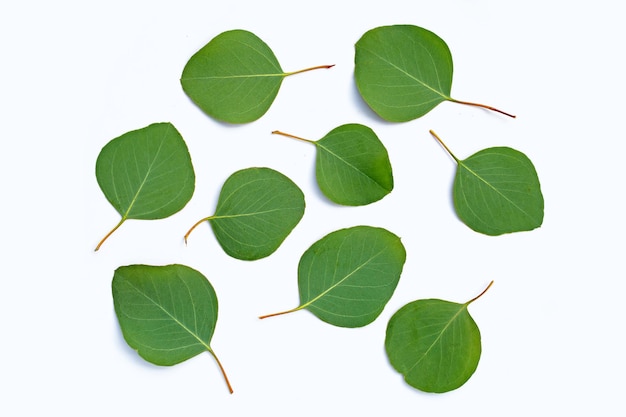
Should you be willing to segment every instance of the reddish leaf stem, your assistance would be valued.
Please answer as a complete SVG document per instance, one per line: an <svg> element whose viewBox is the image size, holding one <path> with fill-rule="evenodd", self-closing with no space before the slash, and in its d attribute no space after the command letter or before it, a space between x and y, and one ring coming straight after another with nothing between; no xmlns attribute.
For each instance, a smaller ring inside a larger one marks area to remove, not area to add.
<svg viewBox="0 0 626 417"><path fill-rule="evenodd" d="M224 368L215 353L211 350L209 350L209 351L216 361L223 375L225 381L229 390L230 394L233 394L233 389L228 378Z"/></svg>
<svg viewBox="0 0 626 417"><path fill-rule="evenodd" d="M450 98L450 101L460 104L479 107L483 108L500 113L512 118L516 118L516 116L514 115L490 106L477 103L462 101Z"/></svg>
<svg viewBox="0 0 626 417"><path fill-rule="evenodd" d="M468 305L470 304L481 297L481 296L487 292L487 291L492 285L494 281L492 280L484 290L478 295L466 303L466 305Z"/></svg>
<svg viewBox="0 0 626 417"><path fill-rule="evenodd" d="M296 74L314 70L319 69L327 69L331 68L335 66L335 64L331 64L333 65L322 65L308 68L292 72L285 73L285 76L288 76Z"/></svg>

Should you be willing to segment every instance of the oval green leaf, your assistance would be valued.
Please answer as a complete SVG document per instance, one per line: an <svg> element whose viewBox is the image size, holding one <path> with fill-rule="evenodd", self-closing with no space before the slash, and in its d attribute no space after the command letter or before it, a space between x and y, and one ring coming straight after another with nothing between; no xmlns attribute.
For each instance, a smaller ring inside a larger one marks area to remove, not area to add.
<svg viewBox="0 0 626 417"><path fill-rule="evenodd" d="M368 325L378 317L391 297L399 281L406 258L406 251L398 236L384 229L367 226L357 226L332 232L312 245L301 257L298 269L298 283L301 305L292 310L260 317L263 318L307 309L320 319L335 326L353 328Z"/></svg>
<svg viewBox="0 0 626 417"><path fill-rule="evenodd" d="M388 121L403 122L418 118L426 114L443 101L448 101L481 107L516 117L489 106L455 100L450 96L453 72L452 56L446 43L438 36L432 32L420 27L411 25L393 25L378 27L368 31L355 43L355 79L357 87L363 99L379 116Z"/></svg>
<svg viewBox="0 0 626 417"><path fill-rule="evenodd" d="M278 248L303 217L305 208L304 194L296 184L283 174L270 168L248 168L233 173L225 182L221 190L214 215L205 218L196 223L186 235L185 240L196 226L205 221L209 221L217 240L226 253L235 258L245 260L257 260L268 256L278 249Z"/></svg>
<svg viewBox="0 0 626 417"><path fill-rule="evenodd" d="M222 371L230 392L232 389L222 366L210 345L216 324L218 312L218 301L214 290L209 282L200 272L183 265L152 266L148 265L131 265L120 267L115 271L112 283L112 289L115 311L125 340L142 358L156 365L169 366L178 364L207 350L215 359Z"/></svg>
<svg viewBox="0 0 626 417"><path fill-rule="evenodd" d="M470 379L477 368L481 353L481 338L479 329L468 311L468 305L481 295L468 302L462 304L436 299L417 300L406 305L397 311L389 321L386 332L385 347L387 355L392 366L403 375L406 382L413 387L426 392L442 393L457 389Z"/></svg>
<svg viewBox="0 0 626 417"><path fill-rule="evenodd" d="M409 25L395 25L379 27L368 31L355 44L355 79L359 92L368 105L383 119L394 122L402 122L419 118L427 113L440 103L450 98L453 69L452 56L446 43L434 33L420 27Z"/></svg>
<svg viewBox="0 0 626 417"><path fill-rule="evenodd" d="M318 185L326 197L338 204L350 206L358 206L365 205L378 201L391 192L393 188L393 180L392 169L387 150L372 129L360 124L345 124L334 129L319 140L313 141L276 131L272 133L280 134L313 143L317 148L316 167L316 176Z"/></svg>
<svg viewBox="0 0 626 417"><path fill-rule="evenodd" d="M185 66L181 78L182 88L194 103L207 114L215 119L231 123L247 123L258 119L267 112L277 95L282 81L286 76L318 68L328 68L332 66L321 66L285 74L270 47L254 34L248 31L238 29L224 32L218 35L191 57Z"/></svg>
<svg viewBox="0 0 626 417"><path fill-rule="evenodd" d="M509 147L495 147L482 150L462 161L455 157L435 133L430 131L458 163L453 186L453 199L456 213L465 224L477 232L493 236L514 232L534 230L542 225L544 214L544 201L537 173L530 159L522 153Z"/></svg>
<svg viewBox="0 0 626 417"><path fill-rule="evenodd" d="M166 218L181 210L192 197L195 185L195 175L188 149L181 135L171 123L156 123L141 129L128 132L112 140L102 148L96 162L96 175L99 186L107 199L123 218L100 243L95 250L127 219L138 219L149 220Z"/></svg>
<svg viewBox="0 0 626 417"><path fill-rule="evenodd" d="M458 163L453 189L454 206L460 219L472 229L483 234L492 235L532 230L542 225L544 213L544 202L537 173L531 161L522 152L506 147L495 147L480 151Z"/></svg>

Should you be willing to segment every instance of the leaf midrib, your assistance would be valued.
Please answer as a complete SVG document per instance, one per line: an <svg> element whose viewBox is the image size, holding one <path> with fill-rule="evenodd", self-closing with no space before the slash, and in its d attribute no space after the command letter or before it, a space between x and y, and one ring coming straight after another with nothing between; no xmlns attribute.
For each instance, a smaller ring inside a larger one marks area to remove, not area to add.
<svg viewBox="0 0 626 417"><path fill-rule="evenodd" d="M408 373L421 363L421 361L427 357L430 352L439 341L443 335L451 325L463 311L467 309L467 304L461 304L459 309L446 324L428 348L416 362L408 369L406 373Z"/></svg>
<svg viewBox="0 0 626 417"><path fill-rule="evenodd" d="M344 282L360 270L370 263L377 257L383 253L387 249L382 249L377 253L372 256L349 273L314 298L300 306L300 308L306 308L325 296L334 289L341 285Z"/></svg>
<svg viewBox="0 0 626 417"><path fill-rule="evenodd" d="M250 78L284 78L286 74L282 73L277 73L273 74L272 73L268 74L260 74L236 75L214 76L185 77L184 79L185 81L206 80L212 80L214 79L219 80L227 79Z"/></svg>
<svg viewBox="0 0 626 417"><path fill-rule="evenodd" d="M331 155L339 160L362 176L367 178L379 187L385 191L390 191L384 187L373 178L340 156L333 152L328 148L321 144L319 142L315 142L315 145L323 149Z"/></svg>
<svg viewBox="0 0 626 417"><path fill-rule="evenodd" d="M210 217L209 220L222 219L235 218L244 217L248 217L271 213L280 211L293 210L298 209L296 208L276 208L278 209L274 209L249 213L234 214L228 215L215 215Z"/></svg>
<svg viewBox="0 0 626 417"><path fill-rule="evenodd" d="M158 158L162 148L165 141L165 138L169 132L169 126L164 133L159 144L159 146L155 155L148 168L140 185L132 199L130 203L128 208L121 218L125 219L128 218L133 207L137 200L151 173L154 165Z"/></svg>
<svg viewBox="0 0 626 417"><path fill-rule="evenodd" d="M421 80L415 77L402 68L388 60L384 58L380 55L366 48L363 49L365 50L379 59L383 62L389 65L403 74L410 79L412 79L425 88L439 95L445 100L452 100L451 97L438 90Z"/></svg>
<svg viewBox="0 0 626 417"><path fill-rule="evenodd" d="M160 304L155 300L142 291L141 289L128 280L126 280L127 284L132 287L135 291L152 303L162 311L173 321L177 324L184 330L194 337L207 351L212 352L210 345L206 343L195 333L179 320Z"/></svg>
<svg viewBox="0 0 626 417"><path fill-rule="evenodd" d="M527 212L527 211L522 208L509 198L497 188L465 164L464 161L458 161L459 166L463 167L465 169L497 194L507 201L510 205L514 207L520 212L530 219L534 221L534 217Z"/></svg>

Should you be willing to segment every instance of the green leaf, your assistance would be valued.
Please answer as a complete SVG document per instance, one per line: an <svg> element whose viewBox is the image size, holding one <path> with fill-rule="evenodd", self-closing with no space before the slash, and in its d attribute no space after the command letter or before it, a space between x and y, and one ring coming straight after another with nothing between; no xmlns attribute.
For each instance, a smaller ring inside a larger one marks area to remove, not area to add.
<svg viewBox="0 0 626 417"><path fill-rule="evenodd" d="M283 174L269 168L248 168L234 173L226 181L221 190L214 215L205 218L196 223L185 235L185 242L194 228L205 221L209 221L217 240L227 254L235 258L245 260L256 260L269 256L278 248L303 217L305 206L304 196L299 187Z"/></svg>
<svg viewBox="0 0 626 417"><path fill-rule="evenodd" d="M456 100L450 96L452 83L453 67L452 57L448 46L439 36L423 28L411 25L395 25L374 28L366 32L355 44L355 79L359 92L368 105L383 119L394 122L404 122L418 118L426 114L443 101L449 101L486 108L512 117L516 117L489 106Z"/></svg>
<svg viewBox="0 0 626 417"><path fill-rule="evenodd" d="M373 130L366 126L358 124L346 124L333 129L320 140L312 141L278 131L274 133L306 141L315 144L317 150L316 167L316 178L321 191L332 201L338 204L350 206L357 206L369 204L381 199L393 190L393 176L388 154L386 149Z"/></svg>
<svg viewBox="0 0 626 417"><path fill-rule="evenodd" d="M142 358L156 365L169 366L177 364L207 351L216 359L231 393L232 389L221 364L210 345L216 324L218 312L218 302L214 289L206 278L196 270L183 265L152 266L148 265L131 265L120 267L115 271L112 283L112 289L115 311L125 340Z"/></svg>
<svg viewBox="0 0 626 417"><path fill-rule="evenodd" d="M495 147L482 150L464 160L457 159L436 134L430 131L457 163L457 167L453 189L454 206L458 216L466 225L477 232L492 236L515 232L532 230L542 225L544 213L544 201L536 171L528 157L519 151L506 147Z"/></svg>
<svg viewBox="0 0 626 417"><path fill-rule="evenodd" d="M181 135L171 123L156 123L141 129L128 132L112 140L102 148L96 162L96 175L99 186L108 200L123 218L102 240L95 249L98 250L105 240L128 219L160 219L168 217L181 210L192 197L195 185L195 175L188 149Z"/></svg>
<svg viewBox="0 0 626 417"><path fill-rule="evenodd" d="M325 65L288 73L284 73L272 50L259 38L253 33L243 30L231 30L219 34L192 56L184 68L181 78L181 85L186 94L207 114L216 119L231 123L247 123L258 119L267 112L277 95L284 77L298 73L320 68L329 68L333 65Z"/></svg>
<svg viewBox="0 0 626 417"><path fill-rule="evenodd" d="M301 257L298 269L298 283L301 305L295 309L260 317L264 318L306 309L322 320L332 325L351 328L364 326L374 321L380 314L391 297L398 283L406 258L405 248L398 237L385 229L366 226L357 226L332 232L312 245Z"/></svg>
<svg viewBox="0 0 626 417"><path fill-rule="evenodd" d="M426 392L443 393L459 388L472 376L478 365L481 353L481 340L480 331L468 311L468 306L485 293L491 284L478 296L464 304L460 304L437 299L418 300L405 305L394 314L389 321L386 333L385 346L387 355L392 366L403 375L406 382L413 387Z"/></svg>

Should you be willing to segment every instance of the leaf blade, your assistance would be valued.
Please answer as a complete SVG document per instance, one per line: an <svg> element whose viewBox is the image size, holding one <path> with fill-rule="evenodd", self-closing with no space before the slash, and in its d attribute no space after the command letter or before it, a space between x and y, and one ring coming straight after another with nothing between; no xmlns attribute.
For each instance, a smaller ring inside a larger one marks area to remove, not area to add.
<svg viewBox="0 0 626 417"><path fill-rule="evenodd" d="M181 84L184 91L198 107L213 118L230 123L246 123L256 120L265 114L276 97L285 74L273 52L266 43L251 32L238 29L224 32L218 35L193 55L184 67L181 77Z"/></svg>
<svg viewBox="0 0 626 417"><path fill-rule="evenodd" d="M445 100L450 100L453 69L452 56L446 43L434 33L420 27L409 25L394 25L377 27L366 32L355 45L355 79L359 92L368 105L385 120L395 122L404 122L421 117Z"/></svg>
<svg viewBox="0 0 626 417"><path fill-rule="evenodd" d="M438 299L416 300L404 306L395 313L389 321L386 333L385 349L390 362L395 369L404 376L405 381L413 387L426 392L442 393L457 389L470 379L477 368L481 353L480 331L467 310L467 304L460 304Z"/></svg>
<svg viewBox="0 0 626 417"><path fill-rule="evenodd" d="M455 209L460 219L472 229L480 233L494 236L509 233L532 230L541 226L543 219L544 201L537 173L530 159L522 153L514 149L506 147L494 147L479 151L465 160L458 161L453 188L453 197Z"/></svg>
<svg viewBox="0 0 626 417"><path fill-rule="evenodd" d="M312 245L302 256L298 268L298 280L301 308L305 308L322 320L333 325L343 327L362 327L374 321L380 314L396 288L406 259L406 251L399 238L385 229L366 226L357 226L332 232Z"/></svg>
<svg viewBox="0 0 626 417"><path fill-rule="evenodd" d="M296 184L283 174L271 168L245 168L234 173L226 180L221 189L214 215L207 218L219 244L228 255L240 260L257 260L271 255L283 242L303 217L305 208L304 194Z"/></svg>
<svg viewBox="0 0 626 417"><path fill-rule="evenodd" d="M189 151L181 135L171 123L155 123L140 129L128 132L108 142L101 150L96 161L96 179L103 193L109 202L123 218L111 233L127 219L151 220L166 218L180 211L192 197L195 187L195 175Z"/></svg>
<svg viewBox="0 0 626 417"><path fill-rule="evenodd" d="M217 320L218 304L214 289L205 277L197 271L182 265L153 266L147 265L130 265L117 268L114 275L112 287L115 310L125 340L144 359L157 365L166 366L174 365L189 359L204 351L211 351L210 344Z"/></svg>
<svg viewBox="0 0 626 417"><path fill-rule="evenodd" d="M358 124L345 124L334 129L315 143L318 150L316 160L316 175L318 184L323 193L332 201L339 204L351 206L358 206L372 203L381 199L393 190L393 178L392 169L387 150L371 128Z"/></svg>

